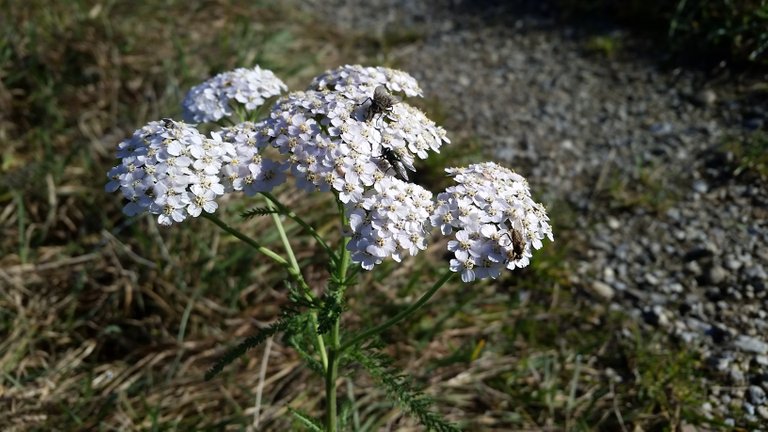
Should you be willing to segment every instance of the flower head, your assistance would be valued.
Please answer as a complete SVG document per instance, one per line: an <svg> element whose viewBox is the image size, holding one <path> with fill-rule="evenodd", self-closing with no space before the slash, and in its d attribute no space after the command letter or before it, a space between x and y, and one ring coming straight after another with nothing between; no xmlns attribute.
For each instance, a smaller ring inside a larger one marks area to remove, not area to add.
<svg viewBox="0 0 768 432"><path fill-rule="evenodd" d="M297 177L299 186L311 190L336 190L344 202L359 198L361 192L382 178L395 175L385 157L385 151L395 155L404 166L412 170L415 158L426 158L429 151L438 151L442 144L449 142L444 129L437 126L420 111L403 103L399 103L386 113L386 119L368 120L367 110L371 101L351 84L362 85L377 68L349 67L317 78L314 86L320 89L291 93L277 102L263 130L270 136L270 140L279 151L289 156L293 173ZM415 80L410 86L409 75L388 69L389 75L382 72L377 79L383 80L389 76L399 78L397 88L414 92Z"/></svg>
<svg viewBox="0 0 768 432"><path fill-rule="evenodd" d="M360 264L364 269L369 270L389 257L399 262L408 255L413 256L426 248L427 237L430 229L429 217L433 209L432 193L418 185L405 182L393 177L386 177L375 184L373 188L368 190L357 203L346 204L351 230L351 238L347 245L352 261Z"/></svg>
<svg viewBox="0 0 768 432"><path fill-rule="evenodd" d="M253 69L241 68L219 74L192 88L187 94L182 104L184 120L191 122L214 122L233 114L231 103L236 102L245 107L246 111L253 111L263 104L267 98L278 95L287 89L286 85L270 71L257 66Z"/></svg>
<svg viewBox="0 0 768 432"><path fill-rule="evenodd" d="M421 90L416 80L405 72L398 70L382 67L366 67L359 65L347 65L329 70L314 78L308 90L322 91L328 90L343 94L347 98L358 100L371 96L377 86L382 85L389 91L395 93L402 93L410 97L423 95Z"/></svg>
<svg viewBox="0 0 768 432"><path fill-rule="evenodd" d="M129 217L145 211L158 215L158 222L164 226L185 220L189 216L198 217L203 210L211 214L217 209L215 198L225 193L219 177L224 156L234 152L234 148L219 140L206 138L190 125L168 119L151 122L118 145L117 157L122 161L108 172L109 181L104 189L110 192L120 190L129 203L122 209Z"/></svg>
<svg viewBox="0 0 768 432"><path fill-rule="evenodd" d="M451 168L446 170L458 184L439 194L437 200L437 209L431 217L432 224L440 228L443 234L454 234L448 244L448 251L455 253L450 265L451 270L460 273L464 282L490 277L496 278L504 268L511 269L528 266L533 249L540 249L544 238L554 239L544 207L532 200L526 180L518 174L491 162L461 168Z"/></svg>
<svg viewBox="0 0 768 432"><path fill-rule="evenodd" d="M252 196L259 192L267 192L285 180L285 172L287 168L287 163L276 162L263 156L262 152L268 144L268 136L263 133L264 122L257 123L245 122L229 128L225 128L219 133L212 133L213 139L217 140L231 150L223 156L223 167L221 171L222 182L226 185L228 190L243 191L247 196Z"/></svg>

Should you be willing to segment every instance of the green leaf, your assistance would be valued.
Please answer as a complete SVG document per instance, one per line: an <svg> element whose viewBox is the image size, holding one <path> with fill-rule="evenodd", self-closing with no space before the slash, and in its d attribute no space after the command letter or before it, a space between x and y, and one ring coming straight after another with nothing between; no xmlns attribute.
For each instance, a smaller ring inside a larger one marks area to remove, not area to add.
<svg viewBox="0 0 768 432"><path fill-rule="evenodd" d="M281 214L280 210L263 207L256 207L258 208L253 208L245 211L240 214L240 217L245 220L248 220L259 216L263 216L273 214Z"/></svg>
<svg viewBox="0 0 768 432"><path fill-rule="evenodd" d="M305 345L312 345L306 342L306 338L302 338L302 336L306 336L306 333L298 332L286 332L284 339L285 343L293 348L300 356L311 370L320 376L324 376L325 372L322 364L309 353L305 347ZM304 319L304 326L310 325L311 321L307 319Z"/></svg>
<svg viewBox="0 0 768 432"><path fill-rule="evenodd" d="M433 401L425 394L414 389L411 377L394 367L390 358L379 352L365 352L361 350L354 349L349 354L361 364L378 383L382 385L390 398L395 400L406 412L414 417L429 430L441 432L460 432L459 428L445 419L438 413L430 410Z"/></svg>
<svg viewBox="0 0 768 432"><path fill-rule="evenodd" d="M296 318L300 315L294 311L284 312L280 319L266 328L260 331L256 334L247 338L242 342L230 350L206 372L205 379L209 380L221 372L223 368L230 364L251 349L261 344L268 338L282 331L288 330L296 324Z"/></svg>
<svg viewBox="0 0 768 432"><path fill-rule="evenodd" d="M307 414L303 412L289 407L288 409L293 416L299 423L303 425L309 430L315 432L323 432L323 428L322 423L318 420Z"/></svg>
<svg viewBox="0 0 768 432"><path fill-rule="evenodd" d="M318 314L318 326L317 330L318 334L325 334L329 332L343 311L342 297L342 293L338 291L333 291L322 296L322 305Z"/></svg>

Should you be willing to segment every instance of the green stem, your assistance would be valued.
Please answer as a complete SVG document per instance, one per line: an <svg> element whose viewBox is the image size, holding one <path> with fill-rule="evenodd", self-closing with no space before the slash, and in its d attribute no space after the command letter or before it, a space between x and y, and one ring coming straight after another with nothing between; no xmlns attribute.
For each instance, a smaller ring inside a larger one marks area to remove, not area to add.
<svg viewBox="0 0 768 432"><path fill-rule="evenodd" d="M281 211L281 212L304 228L319 243L334 262L338 262L338 257L330 247L311 225L306 222L294 212L286 207L273 195L267 192L260 192L265 197Z"/></svg>
<svg viewBox="0 0 768 432"><path fill-rule="evenodd" d="M302 283L304 280L301 275L300 268L296 259L290 243L288 239L280 217L277 213L272 213L271 215L290 261L290 265L294 272L300 275ZM323 366L327 371L328 365L328 360L324 341L322 335L317 333L318 324L317 321L317 314L314 310L310 312L311 321L316 338L316 347L320 355ZM302 285L303 289L302 293L307 300L313 303L315 299L305 281ZM267 202L267 206L274 211L276 205L274 200L268 197Z"/></svg>
<svg viewBox="0 0 768 432"><path fill-rule="evenodd" d="M211 213L203 212L202 216L211 221L228 233L246 243L284 267L288 268L292 276L296 276L292 270L288 262L281 256L269 249L261 245L255 240L247 236L241 232L231 227ZM300 272L297 276L301 277Z"/></svg>
<svg viewBox="0 0 768 432"><path fill-rule="evenodd" d="M437 291L442 286L455 274L449 270L424 294L414 303L382 324L365 331L359 334L343 344L340 349L340 353L343 353L352 347L374 335L379 334L389 328L398 323L422 307Z"/></svg>
<svg viewBox="0 0 768 432"><path fill-rule="evenodd" d="M239 231L231 227L214 215L203 211L202 216L211 221L225 231L249 245L273 260L286 269L293 280L301 286L302 290L306 293L310 292L309 288L304 279L297 264L295 266L295 257L292 264L273 251L261 245L255 240L251 238Z"/></svg>
<svg viewBox="0 0 768 432"><path fill-rule="evenodd" d="M326 432L335 432L337 423L337 413L336 382L338 374L338 367L339 363L338 352L331 347L329 350L329 367L327 368L325 380L326 400Z"/></svg>
<svg viewBox="0 0 768 432"><path fill-rule="evenodd" d="M299 272L300 270L299 266L287 236L279 214L274 211L271 215L285 249L288 256L291 267L296 271ZM271 200L267 200L267 205L271 210L275 210L275 206Z"/></svg>
<svg viewBox="0 0 768 432"><path fill-rule="evenodd" d="M335 432L337 429L337 410L336 383L338 375L338 369L343 353L339 348L340 342L340 315L334 321L330 334L328 350L328 367L326 371L325 381L326 399L326 432ZM336 268L336 273L335 278L339 285L339 301L341 302L347 283L347 272L351 261L349 252L346 247L349 240L347 237L343 237L339 246L339 252L340 260L339 264ZM337 200L342 226L346 225L346 219L342 202Z"/></svg>

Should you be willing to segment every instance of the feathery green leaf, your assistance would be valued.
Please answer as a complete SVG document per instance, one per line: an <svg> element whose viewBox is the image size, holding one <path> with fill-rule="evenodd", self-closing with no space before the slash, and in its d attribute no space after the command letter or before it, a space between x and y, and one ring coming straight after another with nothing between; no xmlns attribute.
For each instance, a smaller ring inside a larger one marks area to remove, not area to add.
<svg viewBox="0 0 768 432"><path fill-rule="evenodd" d="M249 350L261 344L268 338L295 325L295 321L298 315L295 311L290 311L284 313L276 322L261 330L254 335L247 338L242 342L230 350L207 371L204 379L209 380L218 374L228 365L244 354Z"/></svg>
<svg viewBox="0 0 768 432"><path fill-rule="evenodd" d="M324 295L322 299L322 305L318 314L318 325L317 332L320 334L326 334L334 325L343 311L344 307L342 300L342 293L337 290Z"/></svg>
<svg viewBox="0 0 768 432"><path fill-rule="evenodd" d="M271 209L266 207L258 207L243 211L240 215L240 217L245 220L248 220L259 216L263 216L271 214L282 214L279 210L275 209Z"/></svg>
<svg viewBox="0 0 768 432"><path fill-rule="evenodd" d="M285 343L293 348L300 356L311 370L320 376L324 376L325 372L322 364L311 355L305 347L307 345L312 345L306 341L301 339L306 339L305 334L292 332L290 333L286 332L284 339ZM306 325L310 325L311 321L307 320Z"/></svg>
<svg viewBox="0 0 768 432"><path fill-rule="evenodd" d="M305 413L296 409L288 407L288 410L298 422L306 427L313 432L323 432L322 422Z"/></svg>
<svg viewBox="0 0 768 432"><path fill-rule="evenodd" d="M379 352L365 352L354 348L349 354L365 368L373 378L382 385L390 398L396 400L405 411L418 419L420 423L430 430L441 432L460 432L460 428L444 419L440 414L430 410L433 401L426 395L414 389L411 378L393 366L391 359Z"/></svg>

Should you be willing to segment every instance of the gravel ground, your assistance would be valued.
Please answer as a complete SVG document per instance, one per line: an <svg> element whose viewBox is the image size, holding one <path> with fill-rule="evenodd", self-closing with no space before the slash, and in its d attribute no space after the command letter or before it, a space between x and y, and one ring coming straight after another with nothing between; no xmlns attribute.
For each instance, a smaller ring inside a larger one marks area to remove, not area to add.
<svg viewBox="0 0 768 432"><path fill-rule="evenodd" d="M727 79L706 78L703 73L683 70L663 71L654 58L623 53L632 59L613 60L585 52L583 30L564 27L527 8L503 6L504 2L423 2L388 0L353 2L333 1L300 3L305 10L348 30L377 36L394 31L415 31L422 36L389 52L396 65L416 76L428 96L436 97L449 114L444 126L455 137L474 137L497 151L498 157L525 176L545 203L566 202L574 212L573 226L581 258L575 265L575 285L698 349L720 379L712 383L712 400L704 409L726 417L742 409L754 421L768 420L768 233L768 190L765 183L735 174L733 156L720 150L724 138L767 128L768 107L745 98L744 86Z"/></svg>

